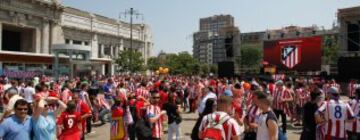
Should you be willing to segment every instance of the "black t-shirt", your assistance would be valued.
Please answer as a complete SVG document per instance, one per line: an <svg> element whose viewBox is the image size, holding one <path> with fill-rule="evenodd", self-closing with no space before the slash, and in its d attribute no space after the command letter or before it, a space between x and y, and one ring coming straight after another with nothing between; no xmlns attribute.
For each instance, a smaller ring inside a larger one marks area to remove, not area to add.
<svg viewBox="0 0 360 140"><path fill-rule="evenodd" d="M307 102L304 106L303 108L304 112L303 117L303 129L308 131L310 132L314 132L315 134L316 128L316 124L314 115L318 108L317 104L311 102Z"/></svg>
<svg viewBox="0 0 360 140"><path fill-rule="evenodd" d="M173 122L177 119L181 119L180 116L180 114L176 112L177 108L177 104L172 103L168 103L168 102L164 104L163 107L163 111L164 109L167 113L168 119L168 124L174 123Z"/></svg>

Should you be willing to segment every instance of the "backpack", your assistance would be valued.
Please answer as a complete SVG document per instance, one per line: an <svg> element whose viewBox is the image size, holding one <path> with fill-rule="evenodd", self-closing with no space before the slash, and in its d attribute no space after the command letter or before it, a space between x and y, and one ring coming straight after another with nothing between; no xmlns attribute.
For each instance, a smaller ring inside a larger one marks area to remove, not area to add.
<svg viewBox="0 0 360 140"><path fill-rule="evenodd" d="M209 123L208 124L205 129L202 133L201 135L203 140L223 140L223 135L222 128L224 123L230 119L230 116L226 115L220 118L219 123L212 119L211 115L208 115L207 118Z"/></svg>
<svg viewBox="0 0 360 140"><path fill-rule="evenodd" d="M140 139L147 140L152 138L152 130L150 125L148 121L143 118L140 118L140 119L136 121L135 126L136 133L139 140Z"/></svg>

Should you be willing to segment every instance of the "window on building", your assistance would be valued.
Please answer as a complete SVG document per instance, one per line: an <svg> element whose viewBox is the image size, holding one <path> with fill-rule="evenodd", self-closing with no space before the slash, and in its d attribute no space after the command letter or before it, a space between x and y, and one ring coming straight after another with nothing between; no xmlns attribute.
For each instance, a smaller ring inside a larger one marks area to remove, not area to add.
<svg viewBox="0 0 360 140"><path fill-rule="evenodd" d="M89 46L89 42L87 41L85 41L84 44L85 46Z"/></svg>
<svg viewBox="0 0 360 140"><path fill-rule="evenodd" d="M73 40L73 44L77 45L81 45L82 43L82 41L77 40Z"/></svg>
<svg viewBox="0 0 360 140"><path fill-rule="evenodd" d="M70 44L70 40L69 39L65 39L65 44Z"/></svg>
<svg viewBox="0 0 360 140"><path fill-rule="evenodd" d="M102 51L101 47L101 44L98 44L98 57L101 58L102 54L101 49Z"/></svg>
<svg viewBox="0 0 360 140"><path fill-rule="evenodd" d="M111 47L109 46L105 46L104 49L104 53L105 55L109 55L110 57L111 53Z"/></svg>

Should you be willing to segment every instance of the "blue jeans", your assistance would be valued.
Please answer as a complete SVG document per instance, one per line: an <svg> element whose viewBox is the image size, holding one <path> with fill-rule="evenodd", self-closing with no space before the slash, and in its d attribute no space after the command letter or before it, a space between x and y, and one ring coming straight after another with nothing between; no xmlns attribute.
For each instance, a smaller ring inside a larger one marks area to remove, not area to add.
<svg viewBox="0 0 360 140"><path fill-rule="evenodd" d="M168 129L168 139L166 140L171 140L173 139L173 135L175 132L176 136L176 140L179 140L180 138L180 130L179 126L180 128L179 124L176 124L176 122L172 122L174 123L169 124Z"/></svg>
<svg viewBox="0 0 360 140"><path fill-rule="evenodd" d="M108 113L109 115L110 110L104 108L102 109L101 109L99 113L99 117L101 122L104 123L106 122L106 118L105 117Z"/></svg>

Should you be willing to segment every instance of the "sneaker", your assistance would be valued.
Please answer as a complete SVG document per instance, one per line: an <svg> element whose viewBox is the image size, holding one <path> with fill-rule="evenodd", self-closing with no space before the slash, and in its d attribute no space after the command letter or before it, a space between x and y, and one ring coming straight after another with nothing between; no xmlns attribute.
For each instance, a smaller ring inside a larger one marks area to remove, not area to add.
<svg viewBox="0 0 360 140"><path fill-rule="evenodd" d="M299 126L303 126L299 123L296 123L293 125L298 127Z"/></svg>
<svg viewBox="0 0 360 140"><path fill-rule="evenodd" d="M97 131L92 131L88 133L86 134L95 134L96 132Z"/></svg>

